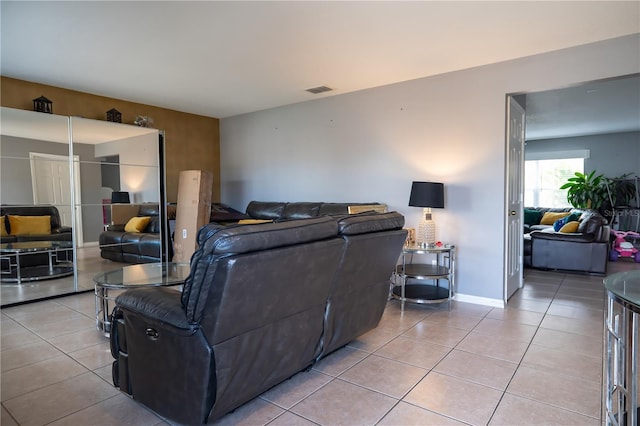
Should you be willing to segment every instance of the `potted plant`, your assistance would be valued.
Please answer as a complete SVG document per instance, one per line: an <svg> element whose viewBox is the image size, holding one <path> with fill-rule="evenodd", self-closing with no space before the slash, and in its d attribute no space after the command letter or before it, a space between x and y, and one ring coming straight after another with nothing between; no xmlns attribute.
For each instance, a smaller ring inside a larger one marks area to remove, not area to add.
<svg viewBox="0 0 640 426"><path fill-rule="evenodd" d="M575 172L574 177L569 178L567 182L559 188L567 190L567 200L574 208L585 209L599 209L607 198L607 192L606 185L603 185L604 181L604 175L595 175L595 169L590 174Z"/></svg>

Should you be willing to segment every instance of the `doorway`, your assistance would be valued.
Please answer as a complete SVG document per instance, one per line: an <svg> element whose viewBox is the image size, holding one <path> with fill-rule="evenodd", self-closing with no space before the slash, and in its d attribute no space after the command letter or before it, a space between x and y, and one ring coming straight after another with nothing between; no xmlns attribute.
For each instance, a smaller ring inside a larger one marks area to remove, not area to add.
<svg viewBox="0 0 640 426"><path fill-rule="evenodd" d="M83 244L82 221L82 212L78 202L72 200L80 200L81 189L79 166L79 156L74 155L73 160L74 177L73 181L74 187L73 198L70 185L71 176L68 156L64 156L33 152L29 153L30 162L34 205L45 204L55 205L59 211L62 225L72 227L76 233L76 245L81 248ZM72 206L75 205L75 227Z"/></svg>

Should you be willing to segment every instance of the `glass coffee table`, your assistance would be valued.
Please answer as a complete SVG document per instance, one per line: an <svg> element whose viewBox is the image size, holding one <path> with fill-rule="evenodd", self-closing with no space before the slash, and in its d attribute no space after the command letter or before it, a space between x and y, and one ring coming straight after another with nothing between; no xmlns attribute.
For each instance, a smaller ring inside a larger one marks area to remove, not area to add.
<svg viewBox="0 0 640 426"><path fill-rule="evenodd" d="M140 287L171 286L183 284L190 272L190 265L187 263L150 263L148 264L138 264L125 266L109 271L96 274L93 278L95 286L96 325L98 330L103 331L105 335L109 335L111 326L109 315L109 301L115 299L108 294L110 289L126 289Z"/></svg>
<svg viewBox="0 0 640 426"><path fill-rule="evenodd" d="M13 242L0 244L0 257L1 271L0 280L3 282L13 282L19 284L26 281L34 281L61 277L73 275L74 271L73 266L69 252L73 250L73 243L70 241L30 241L28 242ZM32 255L46 252L48 260L47 264L31 266L22 266L21 261L24 256Z"/></svg>

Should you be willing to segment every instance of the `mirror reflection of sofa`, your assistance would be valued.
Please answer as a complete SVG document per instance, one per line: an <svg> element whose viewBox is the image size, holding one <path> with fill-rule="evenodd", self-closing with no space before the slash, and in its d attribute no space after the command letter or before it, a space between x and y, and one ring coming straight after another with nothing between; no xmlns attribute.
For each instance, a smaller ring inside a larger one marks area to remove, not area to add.
<svg viewBox="0 0 640 426"><path fill-rule="evenodd" d="M145 204L117 204L111 205L111 215L113 223L107 227L106 231L101 233L99 239L101 257L107 259L119 262L134 263L152 263L161 261L161 243L160 232L161 228L158 203L147 203Z"/></svg>
<svg viewBox="0 0 640 426"><path fill-rule="evenodd" d="M63 227L58 208L52 205L37 205L33 206L17 205L0 205L0 219L2 223L2 232L0 232L0 243L46 241L72 241L72 228L67 226ZM48 263L48 254L38 253L20 257L22 267L41 265ZM72 250L66 250L58 253L58 259L62 261L72 261ZM48 216L49 220L44 219Z"/></svg>
<svg viewBox="0 0 640 426"><path fill-rule="evenodd" d="M602 274L606 273L608 257L610 228L606 219L596 210L565 208L538 208L524 207L524 265L535 268Z"/></svg>

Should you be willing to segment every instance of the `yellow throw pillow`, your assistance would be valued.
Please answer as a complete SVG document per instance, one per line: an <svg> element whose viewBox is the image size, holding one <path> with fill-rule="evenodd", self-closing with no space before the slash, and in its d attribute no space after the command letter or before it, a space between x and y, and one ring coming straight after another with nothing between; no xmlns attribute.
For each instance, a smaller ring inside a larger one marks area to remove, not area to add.
<svg viewBox="0 0 640 426"><path fill-rule="evenodd" d="M251 219L242 219L238 221L238 224L253 224L270 223L274 221L270 220L252 219Z"/></svg>
<svg viewBox="0 0 640 426"><path fill-rule="evenodd" d="M577 221L573 221L566 223L559 231L559 232L566 233L573 233L577 232L580 223Z"/></svg>
<svg viewBox="0 0 640 426"><path fill-rule="evenodd" d="M11 235L42 235L51 233L51 215L41 216L30 216L8 215L10 232Z"/></svg>
<svg viewBox="0 0 640 426"><path fill-rule="evenodd" d="M5 216L0 216L0 236L8 236L8 233L6 229L5 220Z"/></svg>
<svg viewBox="0 0 640 426"><path fill-rule="evenodd" d="M552 212L545 212L542 217L540 223L542 225L553 225L555 221L563 218L570 215L570 212L560 212L556 213Z"/></svg>
<svg viewBox="0 0 640 426"><path fill-rule="evenodd" d="M136 233L143 232L149 223L151 219L148 215L143 217L133 217L129 220L125 226L125 232Z"/></svg>

